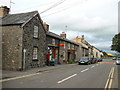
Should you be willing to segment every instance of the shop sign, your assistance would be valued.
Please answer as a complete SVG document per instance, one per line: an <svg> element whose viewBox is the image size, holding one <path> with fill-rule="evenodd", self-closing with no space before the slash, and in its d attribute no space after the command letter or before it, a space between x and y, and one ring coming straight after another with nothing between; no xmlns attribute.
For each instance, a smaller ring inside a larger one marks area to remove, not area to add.
<svg viewBox="0 0 120 90"><path fill-rule="evenodd" d="M67 52L74 53L76 52L74 51L70 51L70 50Z"/></svg>
<svg viewBox="0 0 120 90"><path fill-rule="evenodd" d="M59 46L64 46L64 44L62 43L60 43Z"/></svg>

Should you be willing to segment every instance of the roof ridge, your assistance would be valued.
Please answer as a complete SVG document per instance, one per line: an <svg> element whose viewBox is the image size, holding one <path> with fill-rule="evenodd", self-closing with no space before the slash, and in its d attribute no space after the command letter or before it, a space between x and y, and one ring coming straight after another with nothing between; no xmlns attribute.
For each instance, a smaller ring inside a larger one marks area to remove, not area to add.
<svg viewBox="0 0 120 90"><path fill-rule="evenodd" d="M36 9L35 11L25 12L20 13L8 14L9 15L16 15L23 14L32 13L36 12L37 14L38 12Z"/></svg>

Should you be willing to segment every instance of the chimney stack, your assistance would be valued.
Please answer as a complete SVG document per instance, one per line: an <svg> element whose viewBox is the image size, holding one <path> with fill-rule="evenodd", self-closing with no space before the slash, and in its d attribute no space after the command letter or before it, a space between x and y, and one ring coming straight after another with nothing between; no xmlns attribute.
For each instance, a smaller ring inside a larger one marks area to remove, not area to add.
<svg viewBox="0 0 120 90"><path fill-rule="evenodd" d="M82 39L84 40L84 35L82 35Z"/></svg>
<svg viewBox="0 0 120 90"><path fill-rule="evenodd" d="M82 38L81 40L83 43L84 39L84 35L82 35Z"/></svg>
<svg viewBox="0 0 120 90"><path fill-rule="evenodd" d="M10 8L9 8L6 6L1 6L0 9L0 17L4 17L9 14Z"/></svg>
<svg viewBox="0 0 120 90"><path fill-rule="evenodd" d="M46 24L46 22L43 22L43 24L45 28L46 31L49 31L49 26L50 25Z"/></svg>
<svg viewBox="0 0 120 90"><path fill-rule="evenodd" d="M66 33L65 32L61 32L63 33L59 35L63 38L66 38Z"/></svg>

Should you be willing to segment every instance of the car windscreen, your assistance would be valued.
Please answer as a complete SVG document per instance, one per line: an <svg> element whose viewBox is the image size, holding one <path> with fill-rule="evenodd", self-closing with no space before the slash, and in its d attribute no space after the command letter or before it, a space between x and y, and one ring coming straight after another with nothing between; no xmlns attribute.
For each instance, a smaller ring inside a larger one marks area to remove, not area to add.
<svg viewBox="0 0 120 90"><path fill-rule="evenodd" d="M118 61L120 61L120 58L117 58Z"/></svg>
<svg viewBox="0 0 120 90"><path fill-rule="evenodd" d="M88 60L88 57L82 57L81 56L80 61L84 61Z"/></svg>

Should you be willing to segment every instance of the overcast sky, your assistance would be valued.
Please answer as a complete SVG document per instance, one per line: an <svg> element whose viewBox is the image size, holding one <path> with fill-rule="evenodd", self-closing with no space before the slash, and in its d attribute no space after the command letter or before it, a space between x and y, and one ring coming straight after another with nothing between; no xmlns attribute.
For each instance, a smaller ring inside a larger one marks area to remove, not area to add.
<svg viewBox="0 0 120 90"><path fill-rule="evenodd" d="M49 24L50 26L50 31L59 34L62 32L66 32L67 34L67 38L71 40L77 36L85 35L85 40L86 40L92 45L93 45L99 49L104 51L111 52L110 48L112 39L114 35L118 33L118 1L120 0L12 0L13 3L11 3L11 13L16 13L27 12L31 11L38 10L43 21ZM9 8L10 6L10 0L0 0L0 4L4 6L5 5L7 5Z"/></svg>

